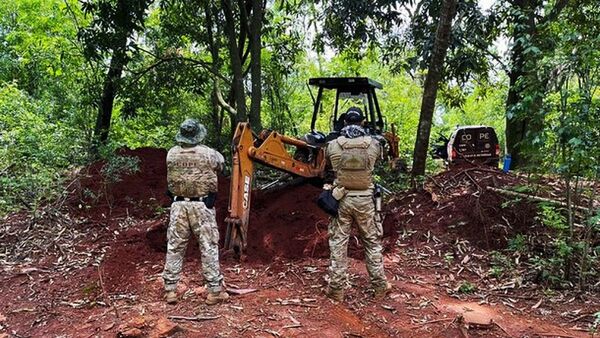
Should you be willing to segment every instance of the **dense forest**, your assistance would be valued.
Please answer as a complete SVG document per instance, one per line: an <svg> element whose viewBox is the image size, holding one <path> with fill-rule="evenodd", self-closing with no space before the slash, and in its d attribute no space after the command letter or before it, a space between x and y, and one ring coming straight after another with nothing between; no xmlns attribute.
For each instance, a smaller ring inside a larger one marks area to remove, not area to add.
<svg viewBox="0 0 600 338"><path fill-rule="evenodd" d="M383 84L378 99L388 125L394 125L399 138L400 157L408 166L408 172L382 179L394 190L424 187L427 180L443 170L442 162L431 158L430 150L441 135L447 136L458 126L482 124L496 129L502 156L511 155L511 170L524 181L509 192L517 201L525 195L543 196L543 202L531 217L551 230L552 235L544 240L544 254L529 257L550 287L598 290L600 212L597 208L600 161L600 9L596 0L374 0L263 0L9 0L0 2L0 217L21 213L37 217L41 207L65 197L66 189L82 169L99 160L106 164L100 173L109 182L118 182L121 176L139 171L138 158L123 155L123 149L170 148L182 120L193 117L205 125L209 133L205 142L231 159L231 136L238 122L248 121L256 133L265 128L296 137L310 131L315 91L307 82L313 77L369 77ZM320 111L316 124L321 131L330 129L330 111ZM526 246L523 236L508 241L513 246ZM506 256L509 262L520 256L518 248ZM555 183L558 188L547 194L539 192ZM514 201L501 204L509 209ZM596 308L596 328L600 323Z"/></svg>

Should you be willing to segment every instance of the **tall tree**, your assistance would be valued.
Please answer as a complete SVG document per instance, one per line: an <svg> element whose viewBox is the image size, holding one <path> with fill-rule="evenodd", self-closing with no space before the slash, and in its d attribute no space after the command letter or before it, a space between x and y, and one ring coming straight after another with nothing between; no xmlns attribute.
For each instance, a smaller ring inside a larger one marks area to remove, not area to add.
<svg viewBox="0 0 600 338"><path fill-rule="evenodd" d="M95 0L97 1L82 2L83 11L87 14L93 16L90 25L79 32L79 36L85 44L85 56L90 59L103 64L110 59L105 75L100 96L98 100L98 111L94 134L98 144L105 144L108 138L115 99L119 90L119 84L124 68L130 60L128 53L135 44L134 34L144 29L144 19L151 0Z"/></svg>
<svg viewBox="0 0 600 338"><path fill-rule="evenodd" d="M261 128L262 70L261 62L263 27L266 2L246 0L222 0L217 2L205 0L186 1L182 0L162 0L161 4L166 16L166 28L174 30L168 34L184 35L200 49L189 61L203 64L212 75L214 82L212 102L220 104L218 109L215 105L214 110L224 111L228 114L232 128L239 122L250 121L254 129ZM209 62L205 61L204 51L208 51ZM250 93L250 107L247 106L248 93ZM250 92L245 86L250 81ZM247 83L248 73L251 77ZM215 118L214 122L221 121ZM194 24L190 25L190 19Z"/></svg>
<svg viewBox="0 0 600 338"><path fill-rule="evenodd" d="M262 0L252 0L252 16L250 21L249 34L250 34L251 64L251 104L249 118L251 125L258 129L262 129L261 118L262 84L261 63L262 41L262 26L265 2Z"/></svg>
<svg viewBox="0 0 600 338"><path fill-rule="evenodd" d="M416 140L414 150L412 172L413 175L424 175L425 171L433 115L439 84L442 79L442 73L444 68L444 64L450 41L452 21L456 13L457 0L444 0L442 4L438 25L431 55L429 62L429 67L424 85L424 89Z"/></svg>
<svg viewBox="0 0 600 338"><path fill-rule="evenodd" d="M556 43L548 33L547 29L551 23L557 19L565 7L569 4L569 0L557 0L543 16L546 3L540 0L516 0L508 2L508 12L507 16L512 42L510 53L509 90L506 102L506 143L507 153L512 156L512 167L517 168L522 167L528 164L529 160L526 155L526 144L528 135L537 132L542 125L539 121L542 98L541 94L548 83L549 74L541 71L539 64L543 55L554 50Z"/></svg>
<svg viewBox="0 0 600 338"><path fill-rule="evenodd" d="M246 41L248 24L247 20L247 16L241 14L246 12L246 8L242 1L241 6L236 5L232 0L222 0L222 9L225 20L225 25L224 29L227 37L231 65L232 79L232 85L231 90L234 101L234 107L236 111L232 125L232 128L236 124L247 120L246 94L245 96L243 61L244 55L248 55L244 51L244 46ZM239 14L240 20L240 28L238 33L236 30L236 17L233 15L236 8L240 10Z"/></svg>
<svg viewBox="0 0 600 338"><path fill-rule="evenodd" d="M464 83L476 76L486 82L489 69L489 58L494 56L487 50L493 41L495 22L494 17L484 15L475 0L422 0L418 1L404 0L391 0L372 2L345 0L336 0L332 2L323 2L325 17L325 32L332 45L339 49L356 48L362 45L381 46L383 57L392 67L393 71L427 70L428 75L424 84L424 95L422 104L420 125L414 151L413 174L420 175L424 173L433 113L440 82L452 80L458 84ZM401 29L400 23L401 17L410 17L410 25L408 29Z"/></svg>

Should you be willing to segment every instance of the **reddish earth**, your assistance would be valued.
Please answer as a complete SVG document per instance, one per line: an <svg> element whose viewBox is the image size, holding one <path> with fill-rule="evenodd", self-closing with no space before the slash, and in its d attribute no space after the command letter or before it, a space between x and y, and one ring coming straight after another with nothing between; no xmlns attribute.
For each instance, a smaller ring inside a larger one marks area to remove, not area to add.
<svg viewBox="0 0 600 338"><path fill-rule="evenodd" d="M586 337L593 319L591 314L600 311L597 290L586 293L546 291L533 281L489 276L488 250L501 250L515 234L541 231L534 221L536 206L523 201L512 207L502 208L507 198L485 190L485 186L504 187L524 183L522 178L486 169L460 168L432 177L423 190L396 195L387 205L385 225L385 258L387 273L394 287L392 292L384 301L374 301L368 290L368 277L362 261L362 250L357 240L351 240L350 280L352 284L343 303L334 303L322 296L327 270L327 216L313 203L320 189L310 185L298 185L254 193L246 262L240 263L229 258L221 263L229 289L257 289L244 295L234 295L227 304L211 307L202 304L204 292L196 243L190 243L179 291L182 301L169 307L162 300L161 273L166 245L167 212L165 151L146 148L122 153L140 158L140 172L123 177L122 181L106 186L101 179L102 162L88 167L64 205L63 217L30 219L23 215L14 215L4 219L6 234L0 237L0 243L7 253L19 253L19 259L0 260L3 271L0 277L0 337L62 336L67 337L115 336L242 337L252 336L347 337ZM222 235L227 202L228 180L220 177L217 213ZM471 293L457 291L467 282L475 288ZM37 239L32 249L23 244L25 237ZM47 231L48 236L29 236L30 230ZM195 315L202 317L199 321L188 320ZM181 316L189 319L176 319L169 316Z"/></svg>

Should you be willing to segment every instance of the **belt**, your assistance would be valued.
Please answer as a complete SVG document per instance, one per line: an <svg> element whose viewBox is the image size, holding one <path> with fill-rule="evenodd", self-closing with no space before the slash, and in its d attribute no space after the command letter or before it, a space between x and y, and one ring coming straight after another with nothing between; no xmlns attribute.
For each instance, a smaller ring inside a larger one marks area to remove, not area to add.
<svg viewBox="0 0 600 338"><path fill-rule="evenodd" d="M367 194L369 195L347 195L347 197L370 197L374 196L371 194Z"/></svg>
<svg viewBox="0 0 600 338"><path fill-rule="evenodd" d="M174 199L174 201L185 201L198 202L203 201L204 197L189 197L175 196Z"/></svg>

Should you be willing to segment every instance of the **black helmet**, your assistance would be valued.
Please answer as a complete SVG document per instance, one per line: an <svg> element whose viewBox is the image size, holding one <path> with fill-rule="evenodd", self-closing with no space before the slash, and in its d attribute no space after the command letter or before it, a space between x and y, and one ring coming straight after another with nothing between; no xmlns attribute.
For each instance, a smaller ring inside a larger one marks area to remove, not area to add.
<svg viewBox="0 0 600 338"><path fill-rule="evenodd" d="M357 107L350 107L345 114L345 118L344 121L348 124L350 124L359 123L363 121L364 117L363 113L361 109Z"/></svg>

